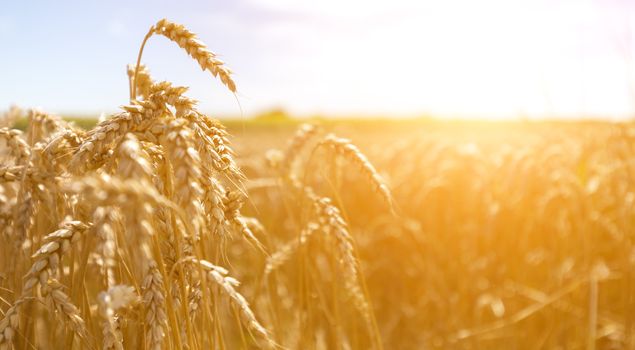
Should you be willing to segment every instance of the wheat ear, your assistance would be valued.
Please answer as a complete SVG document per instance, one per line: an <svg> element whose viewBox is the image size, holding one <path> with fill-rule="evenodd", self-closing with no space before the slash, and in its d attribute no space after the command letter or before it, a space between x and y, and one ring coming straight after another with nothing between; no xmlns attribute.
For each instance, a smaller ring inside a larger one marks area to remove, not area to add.
<svg viewBox="0 0 635 350"><path fill-rule="evenodd" d="M198 40L197 36L182 25L174 23L166 19L162 19L150 28L143 41L140 49L134 74L133 81L137 81L137 76L140 69L140 63L144 47L147 41L153 34L162 35L174 42L187 52L192 58L198 62L201 69L209 71L214 77L218 77L221 81L231 92L236 93L236 84L231 77L232 72L229 68L225 67L223 62L217 58L215 53L211 52L202 42ZM136 88L136 84L132 84L132 88L131 99L135 99L137 95Z"/></svg>
<svg viewBox="0 0 635 350"><path fill-rule="evenodd" d="M350 140L337 137L333 135L328 135L320 144L332 150L337 154L342 156L358 167L367 178L374 188L375 191L380 194L385 203L394 211L392 196L388 187L384 182L382 178L367 158Z"/></svg>

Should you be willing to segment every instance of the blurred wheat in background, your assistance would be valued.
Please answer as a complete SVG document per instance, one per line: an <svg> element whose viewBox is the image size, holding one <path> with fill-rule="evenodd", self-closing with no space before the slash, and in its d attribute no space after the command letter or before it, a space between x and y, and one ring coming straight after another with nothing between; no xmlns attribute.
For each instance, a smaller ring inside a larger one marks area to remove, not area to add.
<svg viewBox="0 0 635 350"><path fill-rule="evenodd" d="M176 44L234 93L237 89L229 69L194 34L181 25L163 19L151 27L143 43L137 63L128 67L130 103L89 130L39 110L10 109L2 118L0 184L0 349L244 349L255 348L286 349L612 349L635 348L635 251L633 243L635 187L635 127L630 123L570 122L509 123L474 122L459 124L413 121L391 122L325 122L320 125L290 123L235 125L241 132L230 147L230 133L220 122L199 111L196 102L185 95L188 88L154 80L141 62L143 48L153 36L164 36ZM11 128L21 121L25 131Z"/></svg>

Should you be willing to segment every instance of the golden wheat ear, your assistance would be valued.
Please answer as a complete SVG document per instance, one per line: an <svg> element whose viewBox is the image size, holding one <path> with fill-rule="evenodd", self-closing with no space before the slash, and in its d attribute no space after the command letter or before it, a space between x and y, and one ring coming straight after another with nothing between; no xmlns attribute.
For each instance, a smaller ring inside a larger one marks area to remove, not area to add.
<svg viewBox="0 0 635 350"><path fill-rule="evenodd" d="M321 146L325 147L336 155L340 156L356 167L360 174L366 177L376 193L378 193L393 215L396 213L393 199L390 190L379 173L364 154L350 140L338 137L330 133L319 143L317 147Z"/></svg>
<svg viewBox="0 0 635 350"><path fill-rule="evenodd" d="M217 55L208 49L206 45L202 43L194 33L190 31L182 25L170 21L166 19L162 19L152 26L142 42L133 76L132 81L138 81L137 78L141 69L141 58L145 44L152 35L161 35L176 43L190 55L193 59L197 61L202 70L207 70L215 77L219 78L224 85L234 94L236 91L236 85L231 76L232 72L229 68L224 65L224 62L217 58ZM135 99L137 95L137 84L131 84L132 88L131 99Z"/></svg>

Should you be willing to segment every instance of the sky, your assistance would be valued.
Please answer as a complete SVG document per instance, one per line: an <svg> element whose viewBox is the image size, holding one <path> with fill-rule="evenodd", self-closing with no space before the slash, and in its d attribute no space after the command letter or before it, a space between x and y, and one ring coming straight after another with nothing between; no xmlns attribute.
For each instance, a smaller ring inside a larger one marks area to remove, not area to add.
<svg viewBox="0 0 635 350"><path fill-rule="evenodd" d="M0 1L0 111L14 104L65 114L93 114L117 112L118 107L129 102L126 64L135 62L139 46L149 27L163 17L187 26L236 73L237 99L170 41L161 37L151 37L142 56L154 78L190 87L189 96L201 101L200 109L217 116L248 116L279 107L299 116L323 115L338 116L431 116L457 118L598 118L621 119L635 117L635 0L443 0L354 0L120 1Z"/></svg>

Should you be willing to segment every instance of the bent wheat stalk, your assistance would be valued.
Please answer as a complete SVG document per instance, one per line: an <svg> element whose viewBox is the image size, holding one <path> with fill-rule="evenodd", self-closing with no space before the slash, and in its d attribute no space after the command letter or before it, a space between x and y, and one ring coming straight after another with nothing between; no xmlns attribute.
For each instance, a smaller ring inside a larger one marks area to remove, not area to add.
<svg viewBox="0 0 635 350"><path fill-rule="evenodd" d="M164 36L177 44L187 52L192 58L198 62L202 70L207 70L215 77L219 77L223 84L232 92L236 93L236 86L231 77L231 70L224 66L223 62L217 58L215 53L211 52L203 43L198 40L197 36L182 25L171 22L166 19L162 19L150 28L143 41L139 52L133 78L133 82L137 81L137 77L141 66L141 59L146 42L151 36L155 34ZM133 83L132 86L131 100L135 99L137 95L137 85Z"/></svg>

